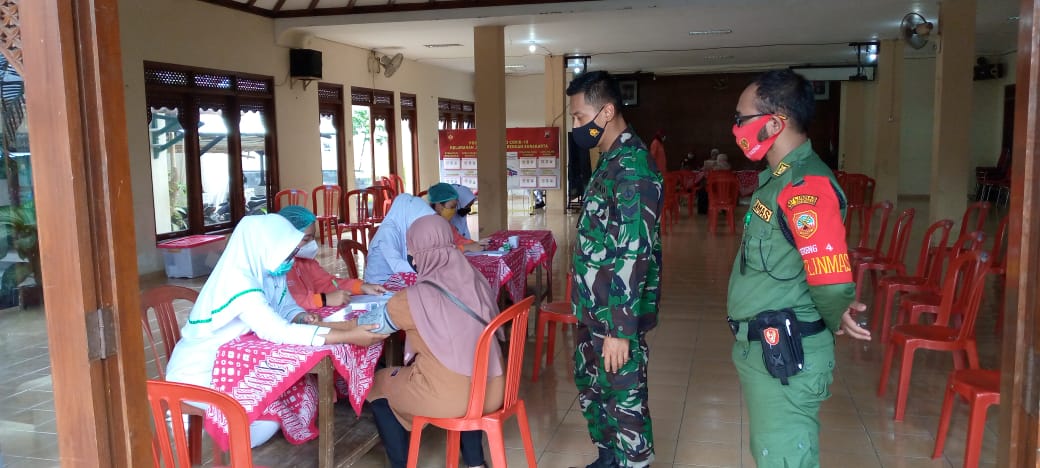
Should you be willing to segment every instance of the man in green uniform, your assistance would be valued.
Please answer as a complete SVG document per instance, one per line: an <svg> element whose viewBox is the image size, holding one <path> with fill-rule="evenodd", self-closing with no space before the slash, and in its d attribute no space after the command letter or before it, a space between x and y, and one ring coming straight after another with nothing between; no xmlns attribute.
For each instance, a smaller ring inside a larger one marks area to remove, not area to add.
<svg viewBox="0 0 1040 468"><path fill-rule="evenodd" d="M870 340L870 332L857 325L850 312L863 310L862 304L853 304L854 288L843 223L845 199L830 170L813 151L806 132L815 110L812 86L801 76L788 70L766 72L745 89L738 102L733 130L737 143L751 161L768 160L769 166L761 173L745 221L741 245L732 270L728 294L728 315L737 340L731 354L739 375L750 418L750 449L759 468L819 467L819 428L818 413L821 403L828 398L834 364L834 334L847 334L855 339ZM780 354L786 343L800 342L805 357L801 363L791 354ZM777 317L777 309L787 318L775 326L764 324L767 317Z"/></svg>
<svg viewBox="0 0 1040 468"><path fill-rule="evenodd" d="M616 82L607 72L590 72L573 79L567 90L574 125L573 136L575 143L584 148L598 147L602 154L587 188L572 259L573 277L571 302L579 321L576 333L575 378L582 410L587 421L591 437L599 451L599 458L588 467L648 467L653 460L653 439L647 397L647 371L648 349L644 335L656 325L660 290L661 249L659 216L662 206L662 179L645 145L625 122L621 114L621 92Z"/></svg>

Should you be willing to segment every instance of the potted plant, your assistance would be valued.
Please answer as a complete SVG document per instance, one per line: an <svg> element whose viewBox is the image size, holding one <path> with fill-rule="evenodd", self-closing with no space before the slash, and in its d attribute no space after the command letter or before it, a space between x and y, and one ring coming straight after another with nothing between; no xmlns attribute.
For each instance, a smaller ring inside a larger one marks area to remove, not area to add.
<svg viewBox="0 0 1040 468"><path fill-rule="evenodd" d="M7 209L0 212L0 238L7 241L0 244L0 257L6 256L13 249L23 261L16 263L4 271L0 279L0 290L9 291L18 288L19 302L23 308L42 303L42 279L36 216L34 203L30 202L21 205L5 207ZM32 282L26 282L31 278Z"/></svg>

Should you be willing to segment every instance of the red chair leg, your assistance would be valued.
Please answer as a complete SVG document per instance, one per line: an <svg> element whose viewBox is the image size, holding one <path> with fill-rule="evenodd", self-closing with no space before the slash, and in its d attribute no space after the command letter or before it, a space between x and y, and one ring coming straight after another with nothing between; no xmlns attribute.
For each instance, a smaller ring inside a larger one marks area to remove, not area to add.
<svg viewBox="0 0 1040 468"><path fill-rule="evenodd" d="M885 353L877 394L878 397L884 397L887 392L887 385L894 356L897 346L895 343L888 343Z"/></svg>
<svg viewBox="0 0 1040 468"><path fill-rule="evenodd" d="M407 464L407 468L417 468L417 466L422 430L426 423L413 418L413 425L410 437L408 459Z"/></svg>
<svg viewBox="0 0 1040 468"><path fill-rule="evenodd" d="M864 286L864 277L865 269L863 263L859 263L854 266L854 272L855 288L854 299L856 302L860 302L861 295L862 289Z"/></svg>
<svg viewBox="0 0 1040 468"><path fill-rule="evenodd" d="M973 399L969 402L970 408L970 415L968 425L967 443L965 451L964 462L964 467L977 467L979 463L984 432L986 413L988 405L982 404L978 401Z"/></svg>
<svg viewBox="0 0 1040 468"><path fill-rule="evenodd" d="M937 435L932 457L934 459L940 458L944 449L945 442L948 432L949 426L955 395L953 384L953 376L951 375L947 387L943 403Z"/></svg>
<svg viewBox="0 0 1040 468"><path fill-rule="evenodd" d="M188 437L189 457L192 465L202 464L202 430L204 423L203 417L196 415L191 415L188 419Z"/></svg>
<svg viewBox="0 0 1040 468"><path fill-rule="evenodd" d="M491 461L491 466L498 467L507 467L506 450L504 444L504 436L501 424L493 424L484 428L487 435L488 445Z"/></svg>
<svg viewBox="0 0 1040 468"><path fill-rule="evenodd" d="M446 468L457 468L459 463L460 447L460 440L461 432L448 430L446 434Z"/></svg>
<svg viewBox="0 0 1040 468"><path fill-rule="evenodd" d="M906 403L909 387L915 348L908 343L903 348L902 359L900 365L899 377L897 389L895 412L894 420L900 422L904 420L906 407Z"/></svg>
<svg viewBox="0 0 1040 468"><path fill-rule="evenodd" d="M733 209L731 209L733 208L727 209L727 214L728 226L730 230L730 232L735 232L735 225Z"/></svg>
<svg viewBox="0 0 1040 468"><path fill-rule="evenodd" d="M548 324L548 336L546 362L546 367L551 367L554 359L556 336L557 324L555 321L550 321Z"/></svg>
<svg viewBox="0 0 1040 468"><path fill-rule="evenodd" d="M517 412L516 416L525 453L525 455L529 468L536 468L537 466L531 433L525 406L524 402L521 400L517 402Z"/></svg>
<svg viewBox="0 0 1040 468"><path fill-rule="evenodd" d="M532 372L532 381L537 383L540 374L541 366L543 343L544 337L546 333L546 328L547 324L543 314L539 314L536 324L535 333L535 345L534 360Z"/></svg>

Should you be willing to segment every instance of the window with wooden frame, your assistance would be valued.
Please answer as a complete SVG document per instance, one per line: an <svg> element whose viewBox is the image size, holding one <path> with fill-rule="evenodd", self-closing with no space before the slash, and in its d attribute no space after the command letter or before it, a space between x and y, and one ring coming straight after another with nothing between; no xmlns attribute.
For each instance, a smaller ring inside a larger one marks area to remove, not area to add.
<svg viewBox="0 0 1040 468"><path fill-rule="evenodd" d="M160 63L145 62L146 97L157 239L228 230L244 215L267 212L277 182L277 158L276 154L273 77Z"/></svg>
<svg viewBox="0 0 1040 468"><path fill-rule="evenodd" d="M318 91L319 101L319 135L321 147L322 167L322 176L323 184L347 187L348 176L345 146L345 127L343 89L342 85L323 83L319 83Z"/></svg>
<svg viewBox="0 0 1040 468"><path fill-rule="evenodd" d="M413 194L419 192L420 177L419 172L418 142L417 131L417 110L416 95L401 93L400 99L402 132L402 154L403 170L402 178L406 189L411 190Z"/></svg>
<svg viewBox="0 0 1040 468"><path fill-rule="evenodd" d="M358 188L367 188L383 177L396 173L396 151L394 139L395 129L393 92L363 88L352 87L351 92L354 163L354 177Z"/></svg>
<svg viewBox="0 0 1040 468"><path fill-rule="evenodd" d="M439 118L439 129L470 129L475 128L475 104L472 102L440 98L438 102Z"/></svg>

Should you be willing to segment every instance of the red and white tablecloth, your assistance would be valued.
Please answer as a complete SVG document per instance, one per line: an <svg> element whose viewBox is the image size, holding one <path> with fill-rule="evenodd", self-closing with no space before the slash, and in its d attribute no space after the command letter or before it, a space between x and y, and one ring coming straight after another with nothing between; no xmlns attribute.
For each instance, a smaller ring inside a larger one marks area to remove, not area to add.
<svg viewBox="0 0 1040 468"><path fill-rule="evenodd" d="M508 252L503 255L466 255L469 262L488 280L494 291L499 291L504 287L514 303L518 302L523 299L526 287L525 261L526 255L523 249L517 249Z"/></svg>
<svg viewBox="0 0 1040 468"><path fill-rule="evenodd" d="M519 248L526 250L527 260L527 273L529 274L539 265L543 265L547 271L551 271L553 258L556 252L557 246L551 230L504 230L492 234L489 238L489 248L497 248L506 242L510 236L519 236Z"/></svg>
<svg viewBox="0 0 1040 468"><path fill-rule="evenodd" d="M500 255L466 255L467 260L486 278L494 291L499 291L504 287L513 301L517 302L523 299L526 286L526 274L516 274L524 271L524 261L526 257L523 248ZM387 290L398 291L416 283L417 279L416 273L394 273L383 285Z"/></svg>
<svg viewBox="0 0 1040 468"><path fill-rule="evenodd" d="M292 443L299 444L316 438L318 434L315 424L318 401L317 379L307 373L324 358L331 355L336 375L337 394L348 399L356 413L360 415L363 403L372 384L376 363L382 350L382 342L366 347L346 344L340 345L308 346L279 344L263 340L251 332L222 345L219 349L213 372L213 388L233 397L245 408L250 422L258 420L272 420L280 423L286 439ZM210 408L205 417L205 428L218 446L226 450L228 441L228 423L221 413ZM325 317L342 307L328 307L314 311Z"/></svg>
<svg viewBox="0 0 1040 468"><path fill-rule="evenodd" d="M759 180L758 181L759 173L760 172L751 170L735 171L738 180L740 196L743 197L750 196L758 186Z"/></svg>

